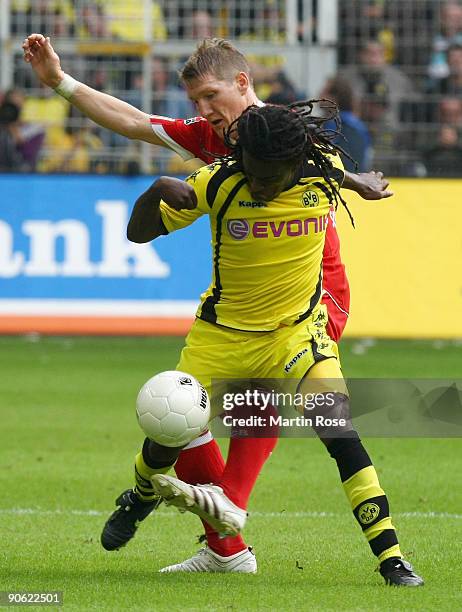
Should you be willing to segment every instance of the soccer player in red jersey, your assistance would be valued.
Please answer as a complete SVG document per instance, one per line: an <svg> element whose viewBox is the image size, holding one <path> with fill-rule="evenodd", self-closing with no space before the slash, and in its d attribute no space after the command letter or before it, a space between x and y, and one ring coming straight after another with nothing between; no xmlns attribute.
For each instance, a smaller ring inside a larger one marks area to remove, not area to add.
<svg viewBox="0 0 462 612"><path fill-rule="evenodd" d="M225 129L250 105L262 105L253 88L248 64L244 56L230 42L220 39L207 39L200 43L183 68L181 77L189 97L194 103L200 116L186 120L152 116L108 94L95 90L65 74L49 39L40 34L30 34L23 43L24 59L31 65L41 82L54 90L96 123L126 137L169 148L185 159L199 158L206 163L213 161L215 155L229 152L223 141ZM246 508L250 493L261 469L276 444L276 438L231 438L226 466L219 448L209 432L186 447L181 453L175 465L175 471L181 480L192 483L221 482L225 492L238 507ZM157 498L148 476L164 466L151 465L147 444L136 458L135 469L136 487L121 494L115 503L119 506L103 528L102 545L109 550L119 549L134 536L138 525L155 507ZM335 226L335 211L331 208L323 255L323 300L328 310L327 332L334 341L338 341L347 321L349 306L349 286L340 255L339 241ZM343 188L352 189L369 201L390 197L388 183L379 171L362 174L345 173ZM231 557L247 548L240 536L220 539L215 531L205 524L209 547L223 558Z"/></svg>

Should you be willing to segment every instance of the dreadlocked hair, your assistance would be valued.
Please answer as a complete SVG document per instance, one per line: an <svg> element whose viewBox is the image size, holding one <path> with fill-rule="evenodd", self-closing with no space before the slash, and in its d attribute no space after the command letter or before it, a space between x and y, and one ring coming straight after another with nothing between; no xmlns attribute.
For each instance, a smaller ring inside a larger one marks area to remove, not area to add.
<svg viewBox="0 0 462 612"><path fill-rule="evenodd" d="M240 117L230 124L224 135L224 143L231 151L229 155L218 157L224 163L235 162L242 171L242 159L243 149L256 158L266 160L301 161L306 160L313 163L328 186L330 194L329 200L338 208L339 202L345 207L354 228L354 219L338 187L331 178L333 165L328 155L341 153L350 157L333 139L338 136L341 125L337 105L328 99L298 101L286 106L270 105L259 107L254 105L247 108ZM314 104L320 103L324 113L322 117L313 115ZM326 129L325 124L329 121L334 121L335 129Z"/></svg>

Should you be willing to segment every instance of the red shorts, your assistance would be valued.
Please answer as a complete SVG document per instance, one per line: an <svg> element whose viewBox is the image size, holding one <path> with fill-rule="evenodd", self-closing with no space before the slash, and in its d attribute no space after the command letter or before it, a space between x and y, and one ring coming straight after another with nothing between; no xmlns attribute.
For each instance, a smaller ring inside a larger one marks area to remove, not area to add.
<svg viewBox="0 0 462 612"><path fill-rule="evenodd" d="M322 299L322 303L326 305L328 313L328 322L326 327L329 337L336 342L340 339L347 322L350 304L350 296L349 285L344 266L341 260L339 239L336 228L335 219L335 212L333 207L330 212L330 218L326 233L323 255L323 287L324 293Z"/></svg>
<svg viewBox="0 0 462 612"><path fill-rule="evenodd" d="M328 320L326 328L329 337L336 342L338 342L346 325L348 318L348 311L344 307L337 303L331 295L327 292L324 292L321 302L326 305L328 313ZM348 304L349 302L349 292L348 294Z"/></svg>

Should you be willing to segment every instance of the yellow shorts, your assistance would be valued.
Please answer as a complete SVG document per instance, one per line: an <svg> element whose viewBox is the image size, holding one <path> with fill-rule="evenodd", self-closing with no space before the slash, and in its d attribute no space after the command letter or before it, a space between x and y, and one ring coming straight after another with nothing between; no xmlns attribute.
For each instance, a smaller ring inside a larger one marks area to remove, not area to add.
<svg viewBox="0 0 462 612"><path fill-rule="evenodd" d="M197 378L210 394L212 380L283 379L301 380L315 363L330 358L338 358L338 349L336 343L326 334L327 312L325 305L319 304L308 319L296 325L287 326L271 332L255 332L239 331L219 326L197 319L186 338L186 344L182 351L177 369L188 373ZM218 410L214 409L211 416L216 416Z"/></svg>

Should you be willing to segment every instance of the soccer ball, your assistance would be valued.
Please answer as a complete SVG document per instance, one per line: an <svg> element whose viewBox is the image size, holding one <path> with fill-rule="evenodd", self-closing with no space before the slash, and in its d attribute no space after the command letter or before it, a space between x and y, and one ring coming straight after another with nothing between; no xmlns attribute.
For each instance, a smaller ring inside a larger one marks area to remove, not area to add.
<svg viewBox="0 0 462 612"><path fill-rule="evenodd" d="M161 445L171 447L182 446L192 441L206 429L210 416L210 404L207 392L197 380L189 374L179 371L166 371L156 375L148 380L141 388L136 401L136 411L139 424L146 436Z"/></svg>

